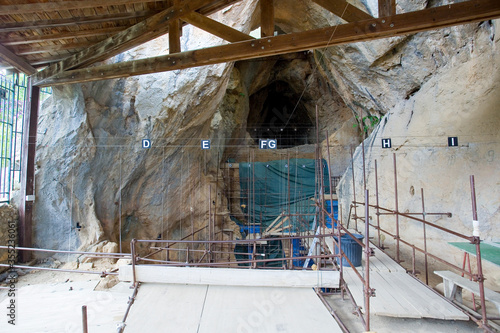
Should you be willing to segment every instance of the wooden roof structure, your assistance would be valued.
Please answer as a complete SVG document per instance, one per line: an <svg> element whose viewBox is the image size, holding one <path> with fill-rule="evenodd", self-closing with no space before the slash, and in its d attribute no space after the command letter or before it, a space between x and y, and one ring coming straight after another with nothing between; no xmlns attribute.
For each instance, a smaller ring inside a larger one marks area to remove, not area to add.
<svg viewBox="0 0 500 333"><path fill-rule="evenodd" d="M314 2L343 19L346 23L330 27L301 32L275 36L274 7L279 5L279 0L260 0L262 38L257 39L207 17L211 14L243 0L167 0L163 1L141 0L0 0L0 67L9 67L31 75L33 85L48 86L123 77L275 55L326 47L339 44L388 37L500 17L500 0L465 0L458 3L406 13L397 13L397 0L379 0L379 14L375 17L344 0L296 0ZM106 65L87 67L168 33L169 35L169 55ZM225 44L197 50L181 50L180 40L181 26L189 23L229 41Z"/></svg>

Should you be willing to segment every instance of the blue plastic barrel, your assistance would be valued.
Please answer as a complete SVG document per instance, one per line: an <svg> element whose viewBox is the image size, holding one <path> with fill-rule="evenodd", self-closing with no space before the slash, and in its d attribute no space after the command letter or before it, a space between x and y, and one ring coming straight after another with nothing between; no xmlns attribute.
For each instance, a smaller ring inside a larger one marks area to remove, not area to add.
<svg viewBox="0 0 500 333"><path fill-rule="evenodd" d="M338 201L336 200L332 200L327 199L325 200L326 204L326 209L328 213L331 213L332 211L332 201L333 201L333 214L336 221L338 218ZM326 216L326 226L330 228L332 227L332 222L331 218L327 215ZM336 222L334 222L334 227L337 227Z"/></svg>
<svg viewBox="0 0 500 333"><path fill-rule="evenodd" d="M357 243L350 235L346 234L341 237L341 249L350 260L354 267L361 266L362 262L362 246ZM342 262L345 268L350 266L346 259L342 256ZM359 234L354 234L352 235L362 242L364 236ZM338 253L337 246L335 248L336 255ZM337 242L338 239L335 235L334 238Z"/></svg>

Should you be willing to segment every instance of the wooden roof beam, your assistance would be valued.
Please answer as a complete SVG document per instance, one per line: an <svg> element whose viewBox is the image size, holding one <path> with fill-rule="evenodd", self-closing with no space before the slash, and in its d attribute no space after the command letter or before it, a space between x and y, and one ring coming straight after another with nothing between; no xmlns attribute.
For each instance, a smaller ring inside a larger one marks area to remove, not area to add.
<svg viewBox="0 0 500 333"><path fill-rule="evenodd" d="M26 74L31 75L37 72L37 70L32 66L23 58L20 57L16 55L4 46L0 44L0 58L21 72L25 73Z"/></svg>
<svg viewBox="0 0 500 333"><path fill-rule="evenodd" d="M339 17L348 22L352 22L370 19L372 16L364 11L351 4L344 0L314 0L312 1L321 6L334 14Z"/></svg>
<svg viewBox="0 0 500 333"><path fill-rule="evenodd" d="M66 39L72 39L82 37L88 37L104 35L113 34L124 30L127 28L122 26L123 27L117 27L103 28L95 30L84 30L56 33L45 35L23 36L4 38L0 38L0 44L9 45L16 45L29 44L50 41Z"/></svg>
<svg viewBox="0 0 500 333"><path fill-rule="evenodd" d="M174 6L150 17L145 20L102 41L62 61L52 65L42 71L38 72L33 79L33 83L39 83L48 78L64 71L78 67L85 66L114 56L141 44L147 42L164 34L168 31L168 23L173 20L177 19L184 15L201 7L219 1L207 0L190 0L180 7Z"/></svg>
<svg viewBox="0 0 500 333"><path fill-rule="evenodd" d="M65 51L78 49L80 50L88 47L96 43L87 41L85 42L73 42L62 44L57 44L38 46L26 45L14 47L12 48L15 54L22 56L34 54L47 53L61 51Z"/></svg>
<svg viewBox="0 0 500 333"><path fill-rule="evenodd" d="M84 24L88 24L105 23L114 21L134 19L142 19L155 14L160 11L139 11L141 12L128 13L130 12L96 16L82 17L74 17L67 19L37 20L37 21L0 23L0 33L14 31L60 27L73 26Z"/></svg>
<svg viewBox="0 0 500 333"><path fill-rule="evenodd" d="M326 47L341 44L357 42L408 34L478 21L500 18L500 0L471 0L464 2L426 9L414 12L404 13L389 17L377 18L309 31L259 39L250 41L246 41L170 55L83 69L68 71L43 82L40 86L49 86L116 78L195 67L233 61L256 58Z"/></svg>
<svg viewBox="0 0 500 333"><path fill-rule="evenodd" d="M123 5L148 2L154 2L155 0L146 1L148 0L80 0L76 1L71 1L43 2L18 4L12 5L0 5L0 13L13 14L25 14L39 12L47 12L63 10L70 10L87 8L104 7L116 5Z"/></svg>
<svg viewBox="0 0 500 333"><path fill-rule="evenodd" d="M182 20L210 33L223 39L230 42L236 42L254 39L253 37L228 26L218 22L196 12L192 12L182 17Z"/></svg>

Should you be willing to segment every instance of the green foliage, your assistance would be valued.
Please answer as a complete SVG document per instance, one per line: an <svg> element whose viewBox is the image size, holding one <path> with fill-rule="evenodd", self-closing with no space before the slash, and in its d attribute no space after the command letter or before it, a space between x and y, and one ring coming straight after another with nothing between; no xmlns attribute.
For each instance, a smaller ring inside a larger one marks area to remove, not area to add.
<svg viewBox="0 0 500 333"><path fill-rule="evenodd" d="M368 131L374 128L381 120L382 119L376 116L368 115L360 119L358 116L355 116L362 130L365 134L368 134ZM357 124L353 124L353 128L357 127L359 125Z"/></svg>

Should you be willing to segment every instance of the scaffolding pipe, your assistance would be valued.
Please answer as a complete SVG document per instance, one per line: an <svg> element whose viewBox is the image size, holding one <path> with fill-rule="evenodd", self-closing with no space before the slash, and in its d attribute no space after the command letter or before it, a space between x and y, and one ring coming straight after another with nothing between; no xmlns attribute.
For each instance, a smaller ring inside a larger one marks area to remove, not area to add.
<svg viewBox="0 0 500 333"><path fill-rule="evenodd" d="M366 315L365 322L365 328L367 332L370 331L370 302L371 292L369 282L370 282L369 275L370 275L369 266L370 249L369 244L369 191L365 189L365 202L367 203L365 206L365 250L364 248L365 256L365 265L364 288L364 293L365 317Z"/></svg>
<svg viewBox="0 0 500 333"><path fill-rule="evenodd" d="M476 226L478 230L478 222L476 198L475 187L475 182L474 175L470 175L470 179L471 195L472 209L473 225L474 229L473 234L473 242L476 247L476 251L477 269L478 273L476 278L479 284L480 298L481 304L482 324L487 326L487 319L485 299L484 284L484 279L482 267L482 262L480 244L481 241L479 236L479 232L476 228Z"/></svg>
<svg viewBox="0 0 500 333"><path fill-rule="evenodd" d="M425 250L424 257L425 277L426 284L428 284L428 261L427 248L426 229L426 225L427 224L423 223L423 227L424 247L424 252ZM421 192L422 210L423 219L425 222L426 213L425 209L424 192L423 188L421 188Z"/></svg>
<svg viewBox="0 0 500 333"><path fill-rule="evenodd" d="M397 175L396 155L397 154L393 153L394 175L394 180L395 198L396 228L396 262L399 263L401 262L400 257L400 246L399 225L399 217L398 196Z"/></svg>

